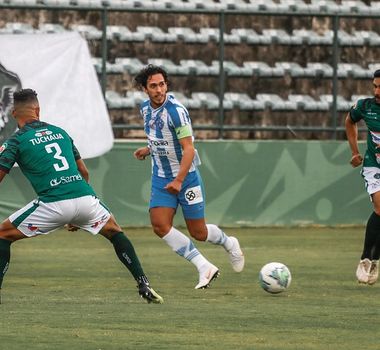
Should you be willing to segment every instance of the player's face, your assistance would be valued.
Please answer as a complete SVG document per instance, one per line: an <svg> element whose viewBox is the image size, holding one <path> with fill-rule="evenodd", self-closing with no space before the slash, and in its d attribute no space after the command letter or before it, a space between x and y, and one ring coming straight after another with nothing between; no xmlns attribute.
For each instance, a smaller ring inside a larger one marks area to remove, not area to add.
<svg viewBox="0 0 380 350"><path fill-rule="evenodd" d="M145 93L147 93L151 102L151 104L153 108L157 108L163 104L165 102L167 90L167 84L162 74L160 72L159 74L155 74L149 77L148 79L146 88L144 88Z"/></svg>
<svg viewBox="0 0 380 350"><path fill-rule="evenodd" d="M380 104L380 78L374 78L373 83L373 91L376 102Z"/></svg>

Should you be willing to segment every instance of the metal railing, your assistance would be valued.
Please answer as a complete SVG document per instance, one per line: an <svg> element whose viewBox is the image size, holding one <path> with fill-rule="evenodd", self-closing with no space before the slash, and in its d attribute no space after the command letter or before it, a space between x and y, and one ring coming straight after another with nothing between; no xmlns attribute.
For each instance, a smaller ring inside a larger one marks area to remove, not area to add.
<svg viewBox="0 0 380 350"><path fill-rule="evenodd" d="M102 66L100 76L100 84L105 95L107 78L106 63L108 59L107 25L110 12L127 12L146 13L144 12L156 13L215 15L219 16L219 54L218 58L219 64L219 89L218 94L219 100L218 117L218 121L217 125L194 125L194 129L201 130L217 130L219 134L219 138L223 138L225 131L307 131L323 131L331 133L331 138L336 139L338 132L344 131L344 128L338 126L338 113L337 106L338 84L338 67L340 46L339 48L338 32L341 18L369 18L378 19L380 16L380 10L373 11L370 13L342 13L338 12L332 13L316 11L299 11L295 12L291 10L285 12L281 12L264 10L250 11L235 9L194 9L142 7L135 7L113 6L111 1L103 1L101 6L97 5L93 6L64 5L48 6L42 3L33 5L23 4L12 4L12 2L3 2L0 0L0 9L20 9L37 10L60 11L64 10L87 11L97 11L101 12L102 24L102 35L101 46ZM223 99L225 90L224 53L225 44L224 40L225 24L225 17L230 16L239 15L256 17L257 16L272 16L327 17L332 19L333 40L332 45L332 60L333 64L332 91L333 100L331 106L331 111L332 119L331 126L322 127L305 127L285 125L286 126L230 125L225 125L225 111L223 105ZM114 124L113 129L141 129L141 125L134 125ZM360 128L359 131L366 130Z"/></svg>

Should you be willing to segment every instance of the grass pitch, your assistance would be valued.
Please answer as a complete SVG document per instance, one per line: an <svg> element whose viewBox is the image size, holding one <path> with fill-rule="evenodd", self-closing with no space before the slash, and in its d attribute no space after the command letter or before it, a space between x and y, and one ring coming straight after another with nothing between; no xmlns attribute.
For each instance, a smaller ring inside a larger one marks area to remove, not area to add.
<svg viewBox="0 0 380 350"><path fill-rule="evenodd" d="M164 305L146 304L139 298L133 279L114 254L112 246L102 237L93 237L88 233L58 231L48 236L16 242L12 248L11 264L3 284L3 303L0 307L1 320L0 335L0 350L42 350L76 349L85 350L144 349L186 350L201 349L252 349L295 350L330 349L335 350L380 349L377 339L380 304L380 283L373 286L361 286L356 283L355 272L362 246L363 229L310 229L275 229L226 229L239 238L246 257L246 268L241 274L235 274L229 264L228 257L221 247L198 242L198 249L221 269L221 275L208 290L193 290L198 278L194 266L173 253L168 246L153 234L150 229L130 229L126 230L136 249L153 286L165 299ZM279 295L271 295L263 291L258 284L258 272L264 264L273 261L283 262L291 269L292 283L288 291Z"/></svg>

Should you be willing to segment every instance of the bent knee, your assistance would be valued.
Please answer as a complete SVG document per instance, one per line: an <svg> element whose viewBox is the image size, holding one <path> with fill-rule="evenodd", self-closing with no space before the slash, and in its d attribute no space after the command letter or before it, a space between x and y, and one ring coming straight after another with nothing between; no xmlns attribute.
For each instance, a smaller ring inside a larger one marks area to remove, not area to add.
<svg viewBox="0 0 380 350"><path fill-rule="evenodd" d="M155 234L160 237L162 238L163 237L169 232L172 226L167 224L157 223L152 223L152 228Z"/></svg>
<svg viewBox="0 0 380 350"><path fill-rule="evenodd" d="M208 233L207 229L192 229L194 230L189 230L191 237L199 241L206 241Z"/></svg>

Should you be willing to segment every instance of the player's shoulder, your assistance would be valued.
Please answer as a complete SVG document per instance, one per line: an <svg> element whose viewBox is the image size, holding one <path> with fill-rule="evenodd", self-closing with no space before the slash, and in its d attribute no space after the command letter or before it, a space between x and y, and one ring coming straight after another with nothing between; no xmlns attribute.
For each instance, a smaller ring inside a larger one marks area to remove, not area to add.
<svg viewBox="0 0 380 350"><path fill-rule="evenodd" d="M352 107L352 109L362 110L366 110L367 109L372 108L373 104L376 104L375 99L374 97L363 97L365 98L360 98L356 101Z"/></svg>
<svg viewBox="0 0 380 350"><path fill-rule="evenodd" d="M188 112L185 106L177 99L173 93L168 93L167 98L166 104L165 105L166 109L170 112L172 110L177 110L175 111L181 110L185 111L187 114Z"/></svg>

